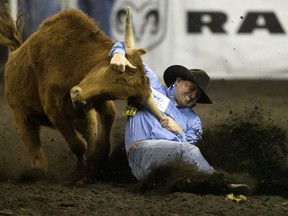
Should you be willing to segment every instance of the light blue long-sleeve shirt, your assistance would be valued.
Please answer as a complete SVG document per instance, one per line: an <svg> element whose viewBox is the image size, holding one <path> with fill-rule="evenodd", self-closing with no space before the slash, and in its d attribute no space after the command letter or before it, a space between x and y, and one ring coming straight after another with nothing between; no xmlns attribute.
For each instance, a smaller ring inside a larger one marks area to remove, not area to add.
<svg viewBox="0 0 288 216"><path fill-rule="evenodd" d="M146 74L150 81L150 86L170 99L170 102L165 110L165 114L169 116L175 120L179 124L183 131L181 134L174 133L162 127L158 120L147 108L137 111L136 115L127 117L127 121L125 129L125 147L127 152L132 143L140 140L157 139L162 139L183 142L188 142L194 145L198 139L201 138L202 132L202 125L199 117L192 108L183 107L179 106L175 100L175 86L173 85L167 88L163 86L154 72L144 63ZM125 49L124 42L120 41L115 44L111 50L109 55L113 56L114 53L119 52L125 55L126 54Z"/></svg>

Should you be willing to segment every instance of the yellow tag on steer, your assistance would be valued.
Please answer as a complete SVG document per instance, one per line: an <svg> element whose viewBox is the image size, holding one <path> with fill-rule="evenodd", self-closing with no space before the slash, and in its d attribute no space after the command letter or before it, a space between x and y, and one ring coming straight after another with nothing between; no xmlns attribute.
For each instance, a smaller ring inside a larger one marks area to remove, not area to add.
<svg viewBox="0 0 288 216"><path fill-rule="evenodd" d="M137 108L133 107L130 107L128 106L124 108L123 111L123 115L130 116L135 116L137 112Z"/></svg>

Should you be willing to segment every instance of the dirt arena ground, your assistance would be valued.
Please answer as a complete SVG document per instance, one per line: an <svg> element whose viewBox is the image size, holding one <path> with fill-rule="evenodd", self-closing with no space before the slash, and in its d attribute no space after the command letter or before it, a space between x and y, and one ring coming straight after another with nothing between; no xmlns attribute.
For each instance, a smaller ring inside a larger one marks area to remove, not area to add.
<svg viewBox="0 0 288 216"><path fill-rule="evenodd" d="M269 193L256 193L246 196L247 201L239 203L225 199L227 194L219 195L200 195L184 192L163 193L156 190L149 190L144 193L136 193L132 188L136 183L131 174L124 158L114 166L122 169L114 169L115 178L95 181L88 184L76 184L69 179L75 164L75 159L60 135L51 129L43 128L41 136L49 163L48 178L37 182L23 179L23 175L29 168L27 153L18 136L15 129L10 109L3 97L3 86L0 86L0 189L0 215L110 215L206 215L242 215L288 215L288 196L287 183L278 192L272 188ZM278 125L271 132L276 134L280 131L284 131L286 138L278 141L287 145L288 111L288 81L235 81L220 80L212 82L209 88L209 94L216 104L211 105L197 105L196 110L202 119L204 131L209 131L222 128L217 125L222 125L234 116L247 116L247 110L260 110L261 125ZM116 101L117 115L112 134L112 153L122 145L125 119L121 114L125 102ZM207 150L207 156L211 163L220 167L215 158ZM237 150L233 152L225 152L225 156L233 158L240 154ZM227 144L227 136L217 137L218 143ZM287 152L279 152L285 156ZM288 166L286 158L284 166ZM217 148L210 147L217 152ZM288 176L283 176L286 181Z"/></svg>

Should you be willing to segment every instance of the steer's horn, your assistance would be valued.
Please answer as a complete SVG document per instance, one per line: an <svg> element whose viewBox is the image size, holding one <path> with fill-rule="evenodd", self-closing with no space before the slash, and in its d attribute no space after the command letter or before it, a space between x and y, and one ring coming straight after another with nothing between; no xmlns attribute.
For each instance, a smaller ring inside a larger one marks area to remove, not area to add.
<svg viewBox="0 0 288 216"><path fill-rule="evenodd" d="M130 49L135 49L135 45L133 33L131 17L131 9L132 8L128 7L126 12L126 16L125 25L126 23L125 30L125 48L127 49L126 51Z"/></svg>

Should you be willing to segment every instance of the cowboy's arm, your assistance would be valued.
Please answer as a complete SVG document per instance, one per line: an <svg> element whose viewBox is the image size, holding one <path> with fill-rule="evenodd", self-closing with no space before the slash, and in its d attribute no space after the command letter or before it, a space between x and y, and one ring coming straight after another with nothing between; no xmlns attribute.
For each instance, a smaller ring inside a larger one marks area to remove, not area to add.
<svg viewBox="0 0 288 216"><path fill-rule="evenodd" d="M110 64L113 69L119 72L124 72L126 67L129 67L133 69L136 69L136 67L134 66L127 60L125 56L126 54L124 43L123 41L119 41L121 42L117 42L112 48L109 54L110 58L111 56Z"/></svg>

